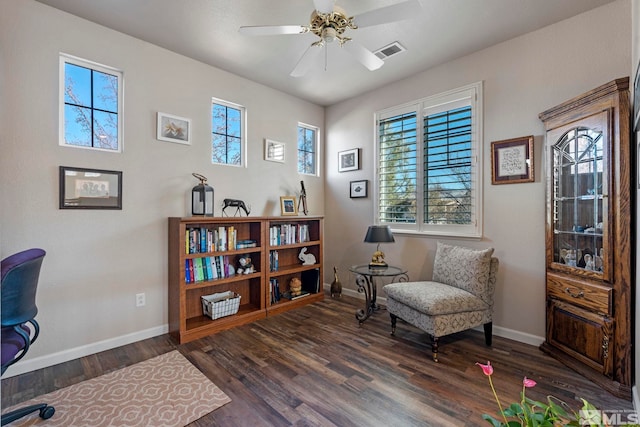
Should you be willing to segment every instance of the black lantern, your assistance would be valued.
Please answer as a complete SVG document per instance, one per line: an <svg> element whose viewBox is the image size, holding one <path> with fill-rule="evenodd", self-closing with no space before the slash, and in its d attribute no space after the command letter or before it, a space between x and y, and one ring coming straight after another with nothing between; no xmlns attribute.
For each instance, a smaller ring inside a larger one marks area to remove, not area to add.
<svg viewBox="0 0 640 427"><path fill-rule="evenodd" d="M200 180L200 184L192 188L192 215L213 216L214 196L214 189L206 184L207 178L202 175L195 173L191 174L196 178Z"/></svg>

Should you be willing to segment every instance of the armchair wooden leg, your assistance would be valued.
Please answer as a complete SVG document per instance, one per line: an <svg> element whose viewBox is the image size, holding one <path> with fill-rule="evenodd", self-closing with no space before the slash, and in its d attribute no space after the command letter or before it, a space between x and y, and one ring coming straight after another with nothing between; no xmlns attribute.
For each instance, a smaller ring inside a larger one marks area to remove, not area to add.
<svg viewBox="0 0 640 427"><path fill-rule="evenodd" d="M438 362L438 337L432 336L431 335L432 347L432 354L433 360L434 362Z"/></svg>
<svg viewBox="0 0 640 427"><path fill-rule="evenodd" d="M395 335L397 319L397 316L391 313L390 312L391 324L391 329L392 327L391 335L393 336Z"/></svg>
<svg viewBox="0 0 640 427"><path fill-rule="evenodd" d="M491 346L492 344L492 322L489 322L484 324L485 342L487 346Z"/></svg>

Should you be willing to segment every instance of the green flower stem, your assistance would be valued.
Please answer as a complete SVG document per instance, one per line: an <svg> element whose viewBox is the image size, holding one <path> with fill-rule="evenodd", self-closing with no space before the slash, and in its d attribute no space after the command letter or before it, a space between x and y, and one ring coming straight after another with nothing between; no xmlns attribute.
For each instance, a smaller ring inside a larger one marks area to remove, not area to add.
<svg viewBox="0 0 640 427"><path fill-rule="evenodd" d="M508 422L505 415L500 402L497 394L493 385L491 375L489 375L489 382L495 399L497 403L501 414L505 423L505 426L508 426Z"/></svg>

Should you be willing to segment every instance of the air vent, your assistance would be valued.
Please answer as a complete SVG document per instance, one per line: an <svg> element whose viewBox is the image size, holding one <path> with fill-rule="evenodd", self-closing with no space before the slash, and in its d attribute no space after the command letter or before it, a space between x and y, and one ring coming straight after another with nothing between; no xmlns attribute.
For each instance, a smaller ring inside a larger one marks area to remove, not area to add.
<svg viewBox="0 0 640 427"><path fill-rule="evenodd" d="M374 52L377 57L383 60L385 60L390 57L398 54L407 50L400 43L396 41Z"/></svg>

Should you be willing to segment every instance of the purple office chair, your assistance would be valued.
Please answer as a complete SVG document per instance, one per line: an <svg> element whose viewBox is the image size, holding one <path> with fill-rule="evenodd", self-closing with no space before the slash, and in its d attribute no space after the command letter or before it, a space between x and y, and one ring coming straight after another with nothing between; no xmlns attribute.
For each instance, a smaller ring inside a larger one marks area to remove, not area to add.
<svg viewBox="0 0 640 427"><path fill-rule="evenodd" d="M39 334L39 325L35 319L37 308L35 304L36 292L40 270L43 259L46 253L41 249L29 249L10 256L2 260L0 265L1 273L1 353L1 371L3 375L7 368L21 359L25 356L30 346L37 338ZM1 425L4 425L37 411L42 419L49 419L55 412L54 407L41 403L12 411L1 416Z"/></svg>

